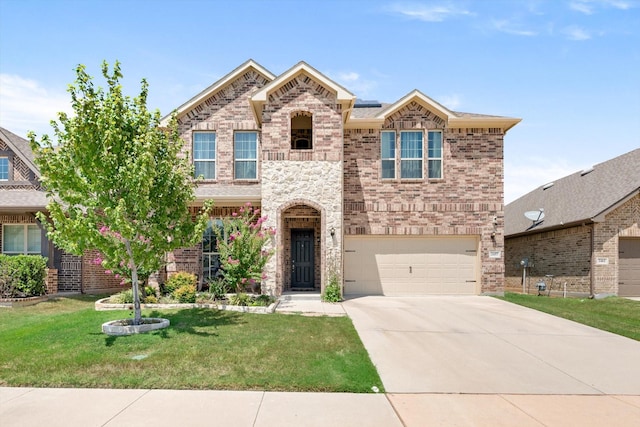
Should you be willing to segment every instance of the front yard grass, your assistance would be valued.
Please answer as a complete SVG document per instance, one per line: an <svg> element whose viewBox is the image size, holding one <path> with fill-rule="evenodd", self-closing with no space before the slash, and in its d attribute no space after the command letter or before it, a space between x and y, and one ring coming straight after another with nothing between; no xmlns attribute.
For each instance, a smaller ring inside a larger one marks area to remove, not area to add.
<svg viewBox="0 0 640 427"><path fill-rule="evenodd" d="M640 341L640 302L616 297L611 297L603 299L573 298L552 298L540 296L506 293L503 299L507 301L571 320L590 326Z"/></svg>
<svg viewBox="0 0 640 427"><path fill-rule="evenodd" d="M169 328L143 334L119 337L106 336L101 331L102 322L130 317L130 311L94 311L94 297L81 296L55 299L28 307L0 310L0 386L127 388L260 390L348 392L370 392L373 385L383 390L380 379L349 318L345 317L309 317L277 314L263 315L205 309L143 310L143 317L167 317L171 323Z"/></svg>

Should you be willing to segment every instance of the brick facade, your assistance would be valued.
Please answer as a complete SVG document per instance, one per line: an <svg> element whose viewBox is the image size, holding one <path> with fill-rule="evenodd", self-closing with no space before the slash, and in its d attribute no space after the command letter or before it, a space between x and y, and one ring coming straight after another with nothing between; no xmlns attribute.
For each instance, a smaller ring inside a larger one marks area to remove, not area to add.
<svg viewBox="0 0 640 427"><path fill-rule="evenodd" d="M505 277L507 290L522 292L522 268L519 262L526 257L535 265L527 271L528 278L527 283L530 293L537 292L535 284L546 275L554 275L554 291L561 291L565 282L567 292L584 295L595 294L618 294L618 242L620 237L640 237L640 196L637 195L606 215L604 221L506 239Z"/></svg>

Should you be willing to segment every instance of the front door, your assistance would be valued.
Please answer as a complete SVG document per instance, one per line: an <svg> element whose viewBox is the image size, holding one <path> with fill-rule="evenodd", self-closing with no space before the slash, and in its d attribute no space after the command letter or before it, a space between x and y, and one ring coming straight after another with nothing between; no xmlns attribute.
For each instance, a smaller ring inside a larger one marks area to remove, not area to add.
<svg viewBox="0 0 640 427"><path fill-rule="evenodd" d="M292 247L291 262L292 275L291 284L291 288L314 288L314 229L291 229L291 249Z"/></svg>

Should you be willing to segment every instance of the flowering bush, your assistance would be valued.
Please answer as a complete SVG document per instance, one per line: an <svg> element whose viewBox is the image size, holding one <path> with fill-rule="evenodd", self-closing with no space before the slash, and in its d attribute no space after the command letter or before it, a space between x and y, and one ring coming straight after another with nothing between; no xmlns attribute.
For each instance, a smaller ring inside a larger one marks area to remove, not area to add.
<svg viewBox="0 0 640 427"><path fill-rule="evenodd" d="M275 229L263 227L263 223L267 220L267 216L260 216L260 209L253 208L251 203L247 203L229 218L225 218L221 228L215 228L217 239L223 278L230 288L240 292L247 288L255 289L266 277L262 270L274 251L265 249L265 245L271 236L275 236Z"/></svg>

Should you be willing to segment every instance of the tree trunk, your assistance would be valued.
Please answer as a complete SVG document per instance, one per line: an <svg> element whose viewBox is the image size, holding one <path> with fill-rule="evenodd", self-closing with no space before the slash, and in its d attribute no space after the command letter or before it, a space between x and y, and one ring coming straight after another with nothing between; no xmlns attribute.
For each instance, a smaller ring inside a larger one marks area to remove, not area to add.
<svg viewBox="0 0 640 427"><path fill-rule="evenodd" d="M137 266L134 260L129 240L125 240L125 244L130 261L131 275L133 296L134 306L134 314L133 325L140 325L141 321L141 308L138 281Z"/></svg>

